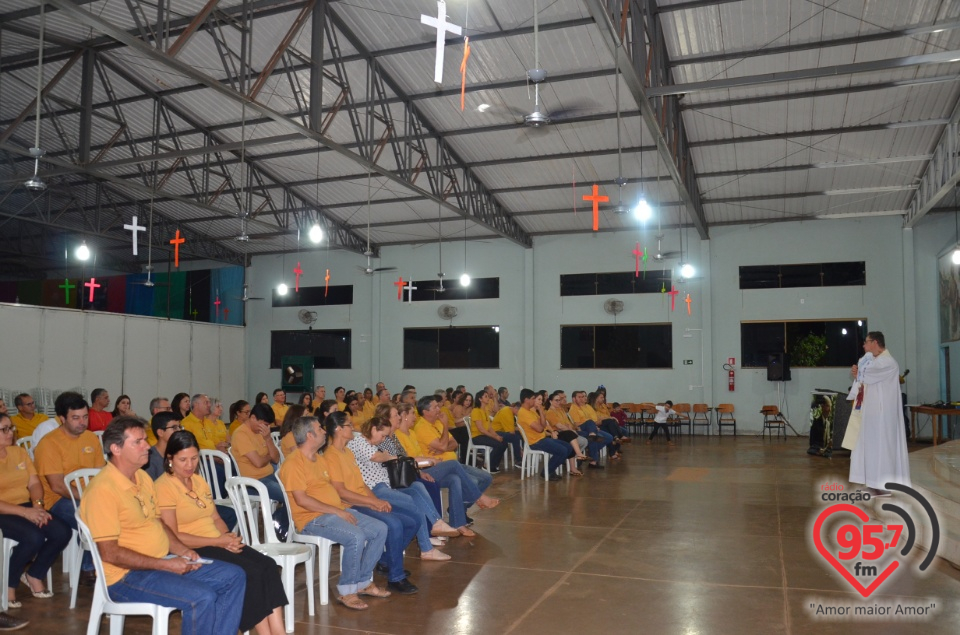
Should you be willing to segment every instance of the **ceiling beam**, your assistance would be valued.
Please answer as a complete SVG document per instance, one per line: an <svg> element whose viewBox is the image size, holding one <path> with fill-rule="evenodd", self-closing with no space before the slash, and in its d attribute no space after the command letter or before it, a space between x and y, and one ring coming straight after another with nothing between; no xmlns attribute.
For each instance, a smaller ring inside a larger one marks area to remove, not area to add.
<svg viewBox="0 0 960 635"><path fill-rule="evenodd" d="M890 70L932 64L945 64L960 61L960 51L955 50L935 53L869 61L823 67L771 73L681 84L672 84L648 88L648 95L653 96L685 95L702 91L721 90L793 81Z"/></svg>
<svg viewBox="0 0 960 635"><path fill-rule="evenodd" d="M910 201L904 223L905 228L912 228L956 187L960 178L960 97L955 103L949 122L934 149L933 155L920 179L920 186Z"/></svg>

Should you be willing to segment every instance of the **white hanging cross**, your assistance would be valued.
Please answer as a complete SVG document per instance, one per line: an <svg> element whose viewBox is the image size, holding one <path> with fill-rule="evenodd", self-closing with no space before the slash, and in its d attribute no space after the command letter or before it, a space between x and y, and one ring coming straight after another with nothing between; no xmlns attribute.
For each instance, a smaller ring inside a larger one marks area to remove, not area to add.
<svg viewBox="0 0 960 635"><path fill-rule="evenodd" d="M138 231L146 231L146 227L137 224L138 217L135 214L132 218L132 223L123 225L123 228L133 232L132 238L133 240L133 255L138 255Z"/></svg>
<svg viewBox="0 0 960 635"><path fill-rule="evenodd" d="M409 280L406 286L402 288L408 293L408 300L407 298L408 303L412 303L412 292L418 289L415 285L414 287L412 280Z"/></svg>
<svg viewBox="0 0 960 635"><path fill-rule="evenodd" d="M446 4L444 0L438 0L438 17L436 18L422 14L421 17L421 23L433 27L437 29L435 74L435 82L439 84L442 83L443 64L444 57L445 35L448 31L456 35L461 35L462 31L461 27L446 21Z"/></svg>

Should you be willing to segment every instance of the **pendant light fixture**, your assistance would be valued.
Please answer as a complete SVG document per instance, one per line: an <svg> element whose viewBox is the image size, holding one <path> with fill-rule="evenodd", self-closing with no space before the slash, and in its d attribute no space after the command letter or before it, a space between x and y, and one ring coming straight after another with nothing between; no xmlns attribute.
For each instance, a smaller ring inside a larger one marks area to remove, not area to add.
<svg viewBox="0 0 960 635"><path fill-rule="evenodd" d="M35 163L33 176L24 183L25 187L30 191L41 192L46 189L46 184L39 176L39 159L44 155L44 151L40 148L40 133L42 98L43 64L45 21L44 2L40 0L40 17L38 55L38 65L36 86L35 133L34 146L29 149L29 153L34 159Z"/></svg>

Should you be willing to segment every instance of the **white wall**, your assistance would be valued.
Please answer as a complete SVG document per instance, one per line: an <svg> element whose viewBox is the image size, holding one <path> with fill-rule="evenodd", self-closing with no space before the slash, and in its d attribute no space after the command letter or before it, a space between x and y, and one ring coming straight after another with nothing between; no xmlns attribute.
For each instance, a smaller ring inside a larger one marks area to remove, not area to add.
<svg viewBox="0 0 960 635"><path fill-rule="evenodd" d="M130 316L79 310L0 304L0 387L17 391L41 387L60 390L82 387L88 400L90 390L100 387L108 389L112 401L121 394L129 394L137 414L148 416L149 401L158 394L168 398L179 392L203 392L228 402L245 397L245 378L242 369L245 357L243 328L137 316Z"/></svg>

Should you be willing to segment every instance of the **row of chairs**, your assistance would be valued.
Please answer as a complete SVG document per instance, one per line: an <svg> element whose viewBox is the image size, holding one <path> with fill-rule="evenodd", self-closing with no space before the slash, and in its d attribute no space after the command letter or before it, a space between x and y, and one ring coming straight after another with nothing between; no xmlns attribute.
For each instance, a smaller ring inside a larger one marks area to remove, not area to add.
<svg viewBox="0 0 960 635"><path fill-rule="evenodd" d="M706 404L676 403L673 407L676 416L667 423L676 429L677 434L682 433L682 427L686 426L689 434L693 435L696 427L706 427L708 435L712 425L710 414L711 408ZM638 429L642 434L644 426L654 426L654 418L656 414L656 404L649 402L642 403L625 403L621 405L627 416L627 425L629 429L634 430ZM734 406L730 404L719 404L713 408L717 414L718 435L722 435L723 426L732 427L734 436L736 436L736 419L734 415Z"/></svg>

